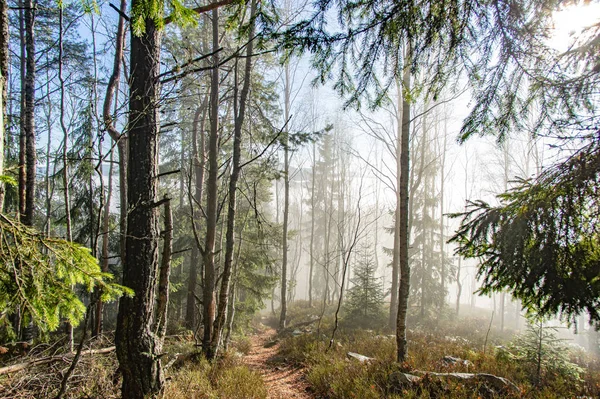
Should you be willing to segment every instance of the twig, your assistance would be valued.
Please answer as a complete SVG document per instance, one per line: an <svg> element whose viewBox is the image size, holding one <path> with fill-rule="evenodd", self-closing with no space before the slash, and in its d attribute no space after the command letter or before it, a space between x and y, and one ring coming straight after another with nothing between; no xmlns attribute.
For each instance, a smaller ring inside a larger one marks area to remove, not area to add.
<svg viewBox="0 0 600 399"><path fill-rule="evenodd" d="M58 394L54 399L61 399L64 394L66 390L68 381L72 374L80 359L83 348L87 334L87 326L89 318L90 313L95 301L92 301L87 308L85 317L83 325L83 334L80 342L77 349L75 356L72 361L70 366L62 380L60 390Z"/></svg>
<svg viewBox="0 0 600 399"><path fill-rule="evenodd" d="M495 311L493 311L491 317L488 329L486 335L485 342L484 340L483 354L485 355L487 343L488 341L488 337L490 332Z"/></svg>

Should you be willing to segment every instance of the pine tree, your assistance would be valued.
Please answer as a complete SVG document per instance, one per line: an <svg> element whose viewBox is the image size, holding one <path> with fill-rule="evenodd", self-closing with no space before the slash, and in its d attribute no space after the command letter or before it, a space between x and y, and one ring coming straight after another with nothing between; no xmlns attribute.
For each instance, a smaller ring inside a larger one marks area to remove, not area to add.
<svg viewBox="0 0 600 399"><path fill-rule="evenodd" d="M359 262L354 267L354 277L350 279L354 285L349 289L347 298L344 307L344 311L345 315L343 319L344 324L350 327L367 328L379 328L384 326L386 322L386 315L383 308L384 298L382 279L376 276L376 269L374 259L368 248L364 247L359 255Z"/></svg>

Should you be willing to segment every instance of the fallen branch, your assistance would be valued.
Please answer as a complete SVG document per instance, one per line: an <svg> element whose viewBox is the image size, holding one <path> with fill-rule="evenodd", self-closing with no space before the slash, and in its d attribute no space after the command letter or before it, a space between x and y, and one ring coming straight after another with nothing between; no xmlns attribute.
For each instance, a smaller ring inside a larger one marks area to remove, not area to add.
<svg viewBox="0 0 600 399"><path fill-rule="evenodd" d="M20 363L0 368L0 375L8 374L13 373L36 366L64 360L68 357L77 355L75 352L71 352L65 354L50 356L32 360L27 362ZM115 350L115 346L99 349L93 349L87 350L81 353L81 355L86 355L107 354L112 352Z"/></svg>

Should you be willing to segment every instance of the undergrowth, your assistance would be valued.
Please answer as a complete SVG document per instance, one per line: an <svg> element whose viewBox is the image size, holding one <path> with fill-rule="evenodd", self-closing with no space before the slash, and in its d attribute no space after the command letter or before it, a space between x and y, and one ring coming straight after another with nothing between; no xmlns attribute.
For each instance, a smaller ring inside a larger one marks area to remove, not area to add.
<svg viewBox="0 0 600 399"><path fill-rule="evenodd" d="M585 371L579 376L555 374L538 385L532 377L529 365L507 357L499 356L501 339L499 333L490 333L486 341L487 331L482 320L467 319L457 322L439 323L434 327L421 326L409 332L409 353L407 361L403 364L395 363L396 343L393 335L366 330L341 330L336 336L336 342L329 348L330 331L312 331L296 337L290 337L283 340L280 349L280 355L289 361L307 367L307 378L317 398L466 398L497 397L497 393L486 395L481 387L432 378L425 376L420 383L408 388L393 384L391 376L395 371L423 375L419 371L446 373L485 373L507 378L518 386L520 392L504 393L505 397L549 398L600 397L600 371L596 362L581 353L571 355L571 361L576 363ZM347 357L347 352L354 352L373 358L370 362L363 363ZM465 360L454 365L442 360L447 355Z"/></svg>
<svg viewBox="0 0 600 399"><path fill-rule="evenodd" d="M240 337L232 343L232 349L212 364L199 354L190 336L169 337L165 344L163 366L170 365L165 371L166 381L164 390L160 397L166 399L264 399L267 395L265 384L260 374L250 369L243 363L241 354L249 345L247 338ZM120 398L120 377L117 371L118 365L115 352L103 355L82 356L80 361L70 381L64 399L84 398L92 398L113 399ZM13 374L0 376L0 399L23 399L54 398L59 390L62 373L70 366L69 358L63 360L38 366Z"/></svg>

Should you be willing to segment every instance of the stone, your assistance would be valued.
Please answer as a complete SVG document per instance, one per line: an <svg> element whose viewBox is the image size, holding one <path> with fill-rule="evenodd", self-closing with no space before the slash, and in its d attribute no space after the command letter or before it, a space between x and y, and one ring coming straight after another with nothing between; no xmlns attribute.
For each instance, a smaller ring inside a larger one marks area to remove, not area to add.
<svg viewBox="0 0 600 399"><path fill-rule="evenodd" d="M412 374L405 373L401 372L393 372L389 377L391 386L396 390L400 390L413 387L420 382L421 378Z"/></svg>
<svg viewBox="0 0 600 399"><path fill-rule="evenodd" d="M357 353L352 352L348 352L347 355L348 358L357 360L362 363L369 362L373 360L374 359Z"/></svg>

